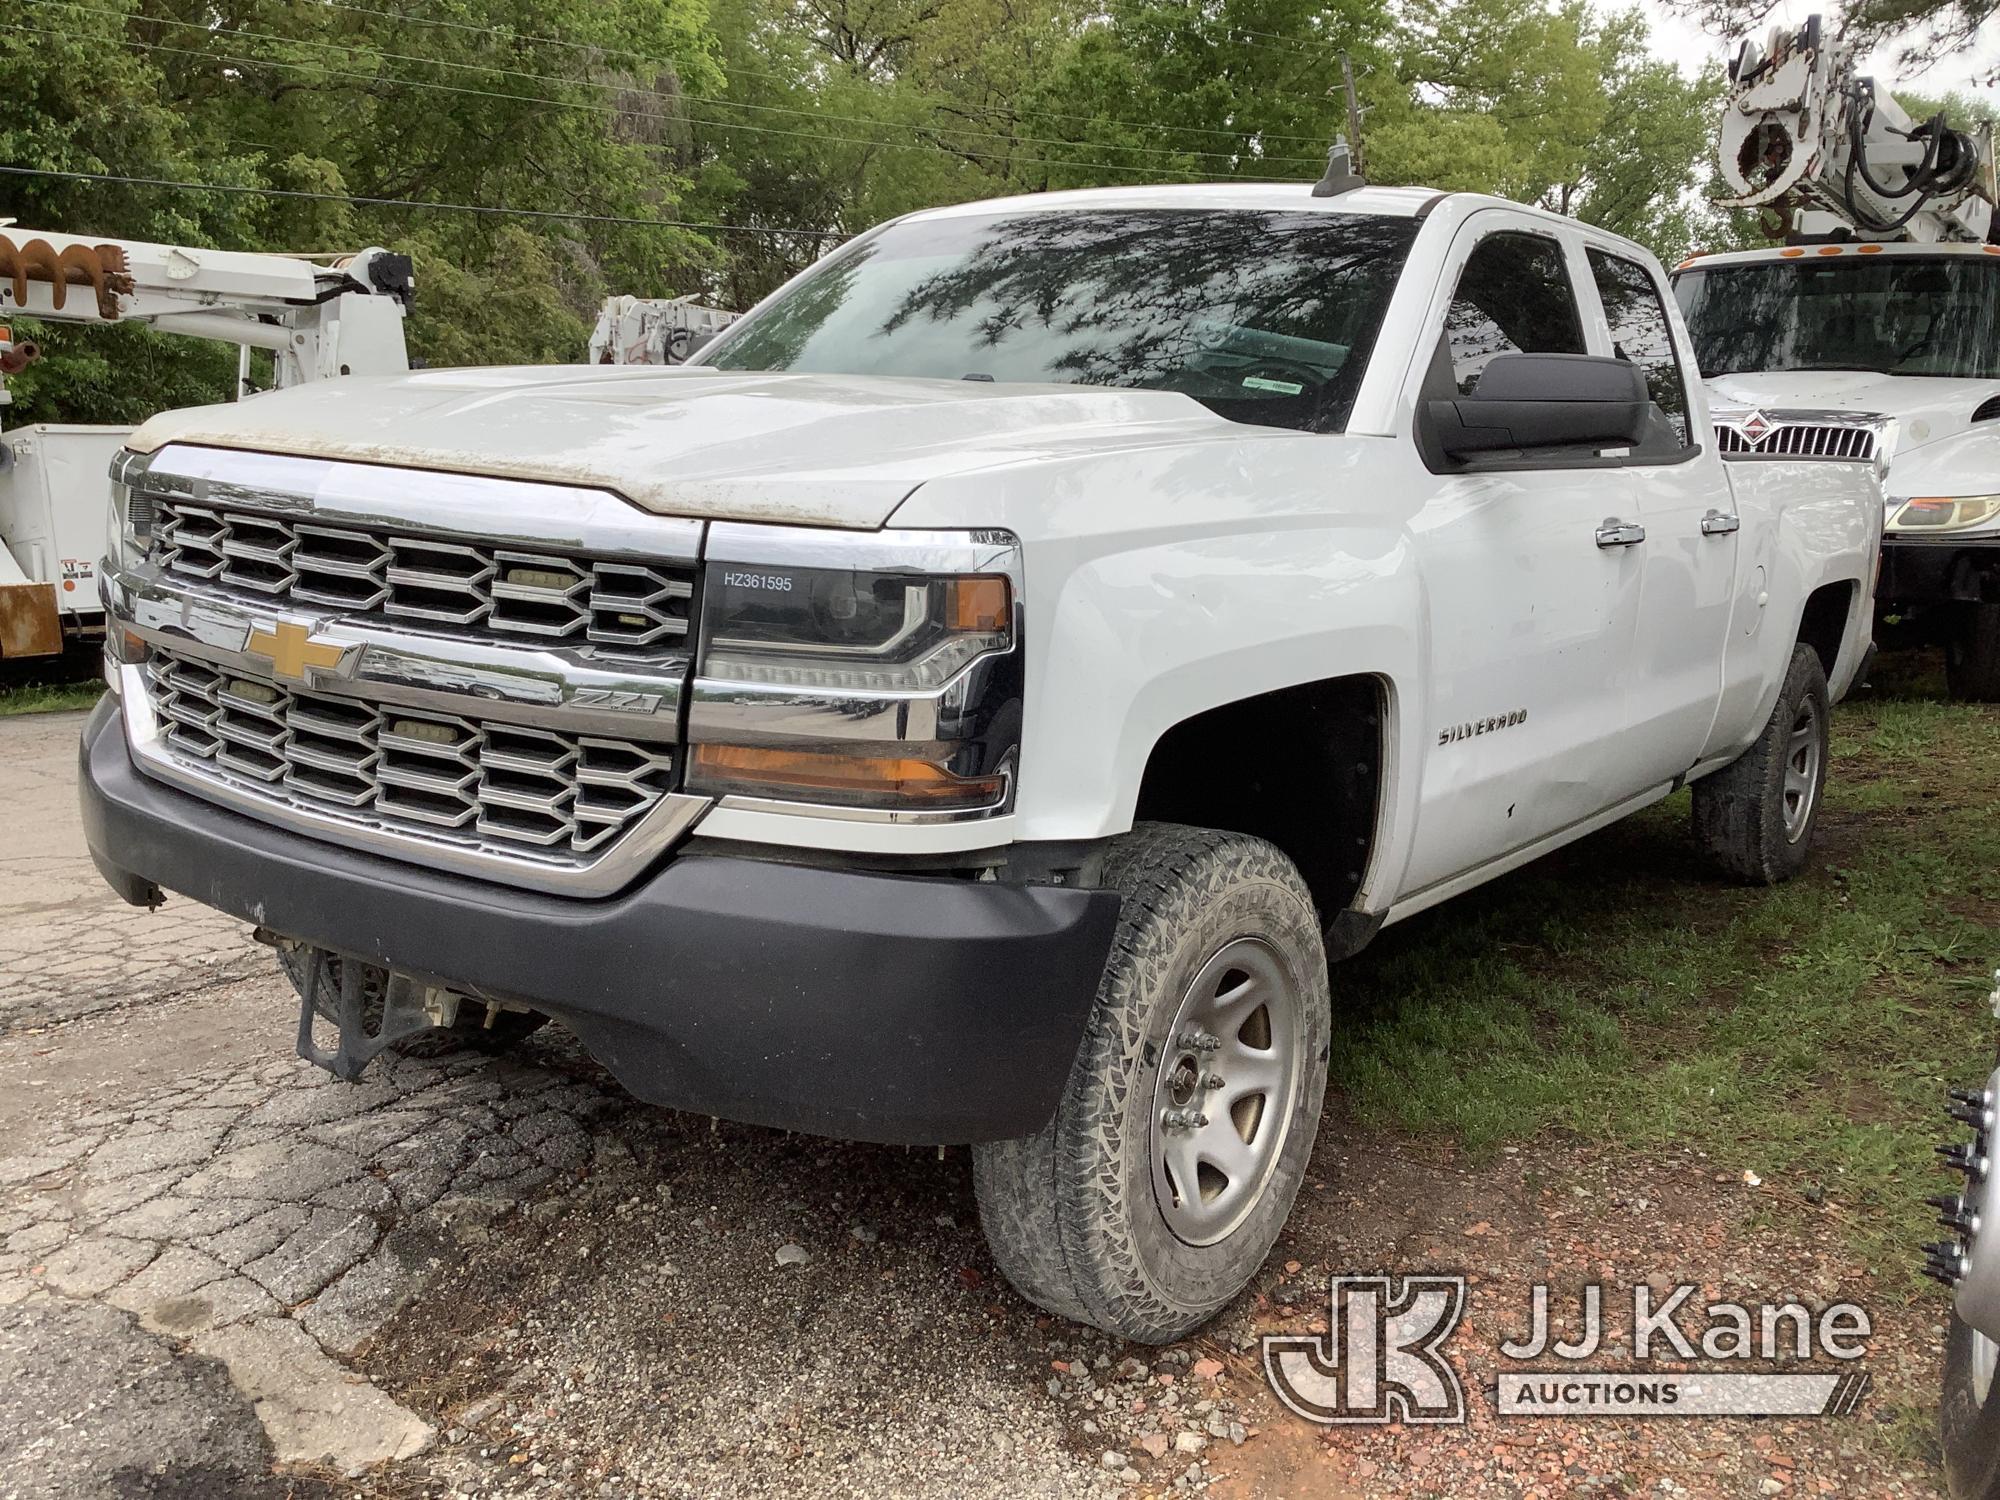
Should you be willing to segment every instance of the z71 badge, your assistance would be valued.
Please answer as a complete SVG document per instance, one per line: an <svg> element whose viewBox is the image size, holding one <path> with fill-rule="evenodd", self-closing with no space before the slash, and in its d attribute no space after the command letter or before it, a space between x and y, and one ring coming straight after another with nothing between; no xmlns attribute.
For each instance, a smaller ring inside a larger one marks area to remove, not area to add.
<svg viewBox="0 0 2000 1500"><path fill-rule="evenodd" d="M649 714L657 710L662 700L662 695L642 692L591 688L578 688L571 693L568 700L571 706L621 712Z"/></svg>
<svg viewBox="0 0 2000 1500"><path fill-rule="evenodd" d="M1437 745L1442 746L1518 725L1527 719L1528 712L1524 707L1501 715L1447 726L1439 731Z"/></svg>

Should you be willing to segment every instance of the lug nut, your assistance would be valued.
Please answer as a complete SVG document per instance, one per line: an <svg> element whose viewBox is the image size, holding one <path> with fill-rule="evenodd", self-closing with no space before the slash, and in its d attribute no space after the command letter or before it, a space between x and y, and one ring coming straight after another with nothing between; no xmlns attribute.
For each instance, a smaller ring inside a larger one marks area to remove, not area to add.
<svg viewBox="0 0 2000 1500"><path fill-rule="evenodd" d="M1977 1179L1983 1177L1985 1171L1983 1159L1972 1144L1947 1142L1935 1148L1944 1166L1962 1172L1969 1178Z"/></svg>
<svg viewBox="0 0 2000 1500"><path fill-rule="evenodd" d="M1977 1228L1977 1217L1969 1212L1967 1204L1962 1196L1951 1194L1939 1194L1928 1197L1925 1201L1939 1211L1939 1225L1968 1235Z"/></svg>
<svg viewBox="0 0 2000 1500"><path fill-rule="evenodd" d="M1955 1100L1948 1112L1954 1120L1978 1130L1984 1130L1993 1123L1992 1112L1982 1100Z"/></svg>
<svg viewBox="0 0 2000 1500"><path fill-rule="evenodd" d="M1923 1270L1925 1275L1949 1287L1955 1286L1963 1274L1964 1264L1963 1253L1957 1245L1949 1242L1934 1242L1922 1247L1926 1258Z"/></svg>
<svg viewBox="0 0 2000 1500"><path fill-rule="evenodd" d="M1215 1090L1224 1087L1224 1079L1218 1074L1210 1073L1203 1076L1201 1086L1207 1090Z"/></svg>

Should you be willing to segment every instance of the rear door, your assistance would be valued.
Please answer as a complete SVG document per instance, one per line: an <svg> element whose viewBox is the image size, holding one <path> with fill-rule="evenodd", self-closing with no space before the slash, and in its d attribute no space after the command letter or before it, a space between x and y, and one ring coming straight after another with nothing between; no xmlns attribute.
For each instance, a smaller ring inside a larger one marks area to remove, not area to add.
<svg viewBox="0 0 2000 1500"><path fill-rule="evenodd" d="M1622 699L1638 626L1644 549L1599 541L1606 526L1635 521L1622 459L1523 454L1462 467L1442 458L1426 438L1427 402L1471 389L1492 357L1507 352L1591 353L1577 288L1582 241L1546 221L1496 210L1469 217L1454 242L1429 320L1431 351L1409 389L1415 442L1430 495L1410 524L1428 594L1430 662L1424 711L1427 742L1417 832L1402 894L1405 899L1603 812L1636 789L1619 747L1626 736Z"/></svg>
<svg viewBox="0 0 2000 1500"><path fill-rule="evenodd" d="M1669 310L1672 301L1656 270L1640 260L1598 244L1584 246L1590 287L1603 317L1596 335L1608 342L1603 351L1631 361L1644 370L1653 402L1650 434L1631 454L1626 471L1646 539L1632 550L1642 558L1644 581L1634 655L1626 678L1625 717L1631 732L1628 752L1641 785L1659 785L1689 770L1706 744L1720 699L1740 524L1713 440L1694 425L1703 412L1689 385L1694 362Z"/></svg>

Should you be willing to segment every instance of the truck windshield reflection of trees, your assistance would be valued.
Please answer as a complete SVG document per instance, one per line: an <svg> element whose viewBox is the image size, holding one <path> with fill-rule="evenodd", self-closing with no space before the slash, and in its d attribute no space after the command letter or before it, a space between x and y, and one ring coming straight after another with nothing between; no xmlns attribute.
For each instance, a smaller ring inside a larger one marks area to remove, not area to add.
<svg viewBox="0 0 2000 1500"><path fill-rule="evenodd" d="M849 249L746 323L712 360L722 368L1110 386L1180 391L1234 420L1328 432L1343 427L1392 287L1416 231L1413 220L1323 212L1173 212L1133 209L947 218L897 225Z"/></svg>

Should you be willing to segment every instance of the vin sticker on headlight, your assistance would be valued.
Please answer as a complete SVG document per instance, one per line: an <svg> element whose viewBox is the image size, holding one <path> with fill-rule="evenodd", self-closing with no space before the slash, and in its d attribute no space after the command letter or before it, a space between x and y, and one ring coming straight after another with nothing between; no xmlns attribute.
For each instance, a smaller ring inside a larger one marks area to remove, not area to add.
<svg viewBox="0 0 2000 1500"><path fill-rule="evenodd" d="M725 587L740 588L772 592L792 592L795 582L792 576L785 574L732 570L723 572L721 580Z"/></svg>

